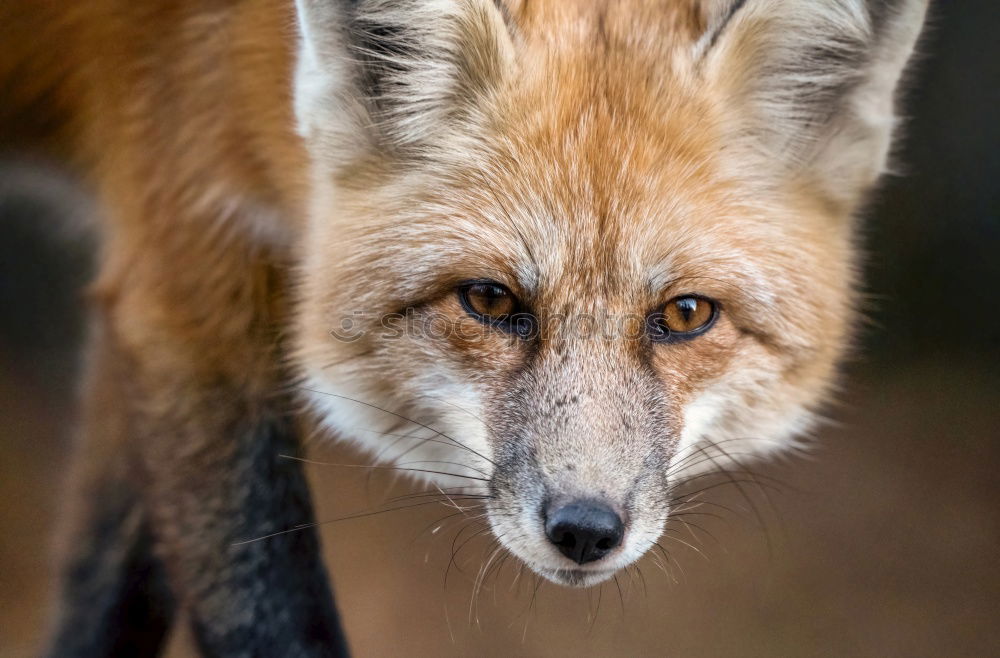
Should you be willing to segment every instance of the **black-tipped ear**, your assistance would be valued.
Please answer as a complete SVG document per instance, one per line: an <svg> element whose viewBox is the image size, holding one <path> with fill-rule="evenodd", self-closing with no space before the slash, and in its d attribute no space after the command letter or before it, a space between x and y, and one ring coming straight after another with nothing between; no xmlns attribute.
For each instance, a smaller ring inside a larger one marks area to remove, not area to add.
<svg viewBox="0 0 1000 658"><path fill-rule="evenodd" d="M828 197L829 201L852 210L885 168L895 124L894 103L897 85L911 55L926 14L927 0L706 0L704 10L709 28L697 46L705 78L720 90L728 105L733 140L742 140L785 175L795 177Z"/></svg>
<svg viewBox="0 0 1000 658"><path fill-rule="evenodd" d="M512 47L503 16L492 0L355 0L332 8L315 0L298 0L302 42L296 99L300 125L340 120L344 117L315 117L324 110L349 108L356 128L368 132L368 144L400 153L425 148L448 129L459 128L463 121L473 120L481 98L502 81L513 60ZM324 88L318 98L316 88Z"/></svg>

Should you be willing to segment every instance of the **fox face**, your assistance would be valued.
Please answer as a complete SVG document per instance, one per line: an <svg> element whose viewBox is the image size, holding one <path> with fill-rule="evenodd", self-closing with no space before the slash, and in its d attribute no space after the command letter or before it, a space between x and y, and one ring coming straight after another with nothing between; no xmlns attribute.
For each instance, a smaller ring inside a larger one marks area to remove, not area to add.
<svg viewBox="0 0 1000 658"><path fill-rule="evenodd" d="M301 0L295 112L313 162L313 182L303 260L295 358L313 407L330 432L365 447L378 460L406 468L455 498L481 500L498 541L538 573L563 585L598 584L643 555L657 540L670 516L677 486L704 472L795 445L828 395L860 304L854 289L853 215L887 162L896 85L911 53L926 7L921 0L809 2L778 0L679 2L544 2L496 4L487 0L368 1L347 9Z"/></svg>

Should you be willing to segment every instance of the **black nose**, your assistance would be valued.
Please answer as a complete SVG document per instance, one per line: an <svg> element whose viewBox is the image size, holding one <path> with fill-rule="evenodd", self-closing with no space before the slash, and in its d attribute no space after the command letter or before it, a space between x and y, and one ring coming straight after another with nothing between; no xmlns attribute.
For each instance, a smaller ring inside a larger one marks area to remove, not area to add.
<svg viewBox="0 0 1000 658"><path fill-rule="evenodd" d="M558 508L549 514L545 524L546 535L553 544L567 557L581 565L598 560L621 544L624 533L624 525L620 517L609 507L602 503L591 501L575 501Z"/></svg>

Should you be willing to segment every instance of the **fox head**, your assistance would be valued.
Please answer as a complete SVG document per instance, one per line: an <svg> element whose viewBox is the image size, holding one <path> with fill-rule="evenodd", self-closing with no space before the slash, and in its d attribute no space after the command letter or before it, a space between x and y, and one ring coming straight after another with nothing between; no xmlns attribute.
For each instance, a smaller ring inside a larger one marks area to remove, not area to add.
<svg viewBox="0 0 1000 658"><path fill-rule="evenodd" d="M853 217L886 164L893 129L895 91L923 21L926 0L716 0L595 2L591 0L362 0L352 3L298 0L300 39L295 94L296 120L313 162L308 230L304 236L296 361L323 425L391 464L409 466L447 492L481 496L494 533L502 545L544 576L560 584L594 585L640 557L656 542L670 513L675 484L733 459L764 454L794 445L827 397L860 303L854 288Z"/></svg>

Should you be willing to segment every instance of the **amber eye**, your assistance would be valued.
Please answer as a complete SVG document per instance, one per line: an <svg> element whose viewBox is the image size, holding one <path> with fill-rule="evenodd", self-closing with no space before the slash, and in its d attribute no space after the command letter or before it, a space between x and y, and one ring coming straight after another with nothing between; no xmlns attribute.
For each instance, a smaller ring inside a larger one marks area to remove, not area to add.
<svg viewBox="0 0 1000 658"><path fill-rule="evenodd" d="M526 338L531 334L534 326L533 316L527 313L515 296L503 285L493 282L475 282L462 285L458 290L459 299L466 312L482 322L519 335Z"/></svg>
<svg viewBox="0 0 1000 658"><path fill-rule="evenodd" d="M479 281L458 286L458 298L467 313L481 322L518 335L524 339L532 335L535 325L534 317L526 311L511 291L504 286L493 281Z"/></svg>
<svg viewBox="0 0 1000 658"><path fill-rule="evenodd" d="M500 320L513 313L515 309L516 303L514 296L504 287L498 284L488 283L475 283L463 288L463 299L468 311L487 321L495 321Z"/></svg>
<svg viewBox="0 0 1000 658"><path fill-rule="evenodd" d="M648 323L651 334L654 340L663 341L676 341L692 338L705 332L713 325L718 313L716 304L710 300L703 297L691 295L674 297L659 311L650 315Z"/></svg>

